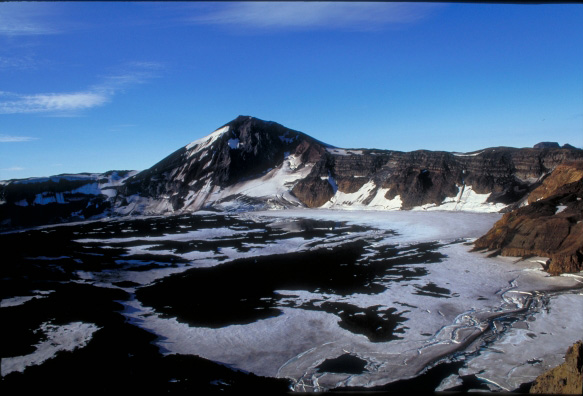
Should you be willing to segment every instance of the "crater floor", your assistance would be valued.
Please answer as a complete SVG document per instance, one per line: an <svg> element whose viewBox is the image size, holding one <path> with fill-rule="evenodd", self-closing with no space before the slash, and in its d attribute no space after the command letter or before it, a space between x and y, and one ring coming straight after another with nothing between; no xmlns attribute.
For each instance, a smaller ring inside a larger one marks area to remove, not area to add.
<svg viewBox="0 0 583 396"><path fill-rule="evenodd" d="M15 385L59 371L73 357L84 356L107 367L107 362L119 354L135 373L124 381L149 381L168 391L186 384L188 375L211 389L280 386L300 391L326 390L341 387L348 389L383 389L417 376L430 376L435 389L508 391L530 382L546 369L561 363L566 348L579 339L583 313L571 308L582 304L581 276L549 277L535 259L527 260L488 257L472 250L471 241L485 233L501 215L460 212L390 212L315 210L288 210L232 214L204 212L168 217L123 218L46 227L0 235L6 259L2 265L0 312L6 327L2 341L2 382ZM179 379L161 367L171 359L174 367L209 365ZM147 354L153 363L148 370L132 357ZM96 346L108 345L110 357Z"/></svg>

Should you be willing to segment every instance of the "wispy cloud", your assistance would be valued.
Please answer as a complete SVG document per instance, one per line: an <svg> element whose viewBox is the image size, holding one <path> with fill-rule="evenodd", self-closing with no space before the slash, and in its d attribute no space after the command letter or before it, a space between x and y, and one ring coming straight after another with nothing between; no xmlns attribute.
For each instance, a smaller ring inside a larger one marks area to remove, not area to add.
<svg viewBox="0 0 583 396"><path fill-rule="evenodd" d="M46 20L53 14L54 6L38 2L0 2L0 35L10 36L33 35L43 35L60 33L60 31L52 25L46 23Z"/></svg>
<svg viewBox="0 0 583 396"><path fill-rule="evenodd" d="M36 69L43 63L36 60L33 56L26 55L19 57L12 57L0 56L0 70L16 69L20 70L27 69Z"/></svg>
<svg viewBox="0 0 583 396"><path fill-rule="evenodd" d="M27 95L9 94L15 99L0 102L0 114L34 113L45 112L76 111L103 105L109 100L108 96L101 93L93 92L78 92L76 93L52 93Z"/></svg>
<svg viewBox="0 0 583 396"><path fill-rule="evenodd" d="M0 143L19 142L26 142L31 141L39 139L38 138L26 136L16 136L4 135L0 135Z"/></svg>
<svg viewBox="0 0 583 396"><path fill-rule="evenodd" d="M5 168L0 169L0 171L22 171L26 169L26 168L19 166L11 166L13 167Z"/></svg>
<svg viewBox="0 0 583 396"><path fill-rule="evenodd" d="M9 92L0 92L0 114L48 113L58 116L71 116L77 115L79 111L101 106L111 101L115 95L132 86L143 83L155 76L155 71L161 68L160 64L153 62L138 62L125 65L119 73L103 76L101 82L92 86L85 90L77 92L61 93L50 93L20 94Z"/></svg>
<svg viewBox="0 0 583 396"><path fill-rule="evenodd" d="M118 92L121 92L127 88L136 85L141 84L157 76L157 72L163 68L162 64L158 62L129 62L117 70L117 72L103 76L101 82L91 87L89 91L102 94L106 96L111 96Z"/></svg>
<svg viewBox="0 0 583 396"><path fill-rule="evenodd" d="M228 26L236 28L275 29L297 29L301 30L318 29L335 29L372 30L391 25L416 22L426 17L437 8L442 7L440 4L424 3L339 2L241 2L237 3L217 3L211 6L197 8L197 15L190 18L190 22L205 24Z"/></svg>

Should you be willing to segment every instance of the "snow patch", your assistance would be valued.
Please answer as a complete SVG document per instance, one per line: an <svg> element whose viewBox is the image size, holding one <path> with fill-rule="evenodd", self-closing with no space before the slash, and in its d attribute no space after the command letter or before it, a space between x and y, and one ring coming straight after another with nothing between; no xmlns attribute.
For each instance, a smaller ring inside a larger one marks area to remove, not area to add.
<svg viewBox="0 0 583 396"><path fill-rule="evenodd" d="M75 193L90 195L99 195L101 194L101 190L97 182L93 183L86 184L80 187L70 191L71 194L77 194Z"/></svg>
<svg viewBox="0 0 583 396"><path fill-rule="evenodd" d="M338 186L330 171L328 171L328 181L331 186L333 190L334 194L336 194L338 190Z"/></svg>
<svg viewBox="0 0 583 396"><path fill-rule="evenodd" d="M231 150L232 149L238 149L239 147L240 142L238 138L232 138L234 139L229 139L227 143Z"/></svg>
<svg viewBox="0 0 583 396"><path fill-rule="evenodd" d="M491 194L491 193L480 194L475 192L472 186L466 185L459 188L457 197L446 197L442 203L438 205L434 204L426 204L414 208L411 210L424 211L432 211L436 210L441 211L462 211L486 213L495 213L505 208L507 205L500 203L492 203L487 201Z"/></svg>
<svg viewBox="0 0 583 396"><path fill-rule="evenodd" d="M272 197L284 197L286 200L297 201L289 192L297 180L307 177L312 169L313 164L306 164L302 169L297 169L300 162L299 158L293 155L289 155L280 166L271 170L261 177L256 179L242 182L235 184L224 189L216 188L209 194L207 202L217 202L227 197L241 194L246 196L255 198Z"/></svg>
<svg viewBox="0 0 583 396"><path fill-rule="evenodd" d="M44 322L36 332L42 331L47 338L36 345L36 351L27 355L12 357L3 357L1 363L1 370L3 376L13 372L23 372L27 366L39 365L55 356L59 351L72 351L76 349L85 347L92 338L93 334L101 328L92 323L74 322L60 326Z"/></svg>
<svg viewBox="0 0 583 396"><path fill-rule="evenodd" d="M32 296L18 296L4 299L0 301L0 308L11 307L22 305L29 301L36 299L48 297L46 296L54 291L32 291L36 294Z"/></svg>
<svg viewBox="0 0 583 396"><path fill-rule="evenodd" d="M200 139L196 140L185 146L186 150L190 151L188 158L210 146L221 136L226 132L229 131L229 126L225 126L218 129L213 132L207 136Z"/></svg>
<svg viewBox="0 0 583 396"><path fill-rule="evenodd" d="M142 197L136 194L126 197L127 205L115 209L115 213L119 215L146 214L150 214L173 213L174 211L169 199L165 199L157 200L152 198Z"/></svg>
<svg viewBox="0 0 583 396"><path fill-rule="evenodd" d="M44 205L48 204L53 203L65 204L66 203L62 192L54 193L46 192L42 192L44 193L36 194L35 198L33 202L33 205Z"/></svg>
<svg viewBox="0 0 583 396"><path fill-rule="evenodd" d="M324 208L348 210L398 210L402 207L402 202L399 195L390 200L384 197L389 190L388 188L377 188L376 184L372 181L368 181L357 191L353 193L346 193L336 190L334 196L321 207ZM369 204L365 204L366 200L370 200ZM372 193L375 196L371 199Z"/></svg>
<svg viewBox="0 0 583 396"><path fill-rule="evenodd" d="M131 171L126 173L125 176L120 175L117 171L113 171L112 173L106 176L107 180L106 182L101 181L105 176L101 175L99 184L99 188L103 190L103 189L112 188L116 186L122 185L127 179L139 173L139 171ZM106 194L103 191L102 194Z"/></svg>
<svg viewBox="0 0 583 396"><path fill-rule="evenodd" d="M371 201L368 206L372 209L395 210L400 210L402 206L402 201L399 194L392 199L388 199L385 197L390 189L388 188L379 188L375 196Z"/></svg>
<svg viewBox="0 0 583 396"><path fill-rule="evenodd" d="M453 152L452 154L455 156L463 157L467 157L476 156L481 154L485 151L483 149L482 151L476 152L467 153Z"/></svg>

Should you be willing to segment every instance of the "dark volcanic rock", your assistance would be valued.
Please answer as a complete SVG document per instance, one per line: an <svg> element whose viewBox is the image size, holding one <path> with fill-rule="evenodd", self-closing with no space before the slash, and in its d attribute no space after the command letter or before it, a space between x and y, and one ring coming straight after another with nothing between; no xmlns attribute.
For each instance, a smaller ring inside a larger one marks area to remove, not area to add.
<svg viewBox="0 0 583 396"><path fill-rule="evenodd" d="M117 183L127 177L130 171L110 171L102 174L92 174L86 173L70 175L66 174L47 177L11 180L0 184L0 228L11 227L33 226L71 221L88 219L92 217L109 213L113 202L107 197L117 195Z"/></svg>
<svg viewBox="0 0 583 396"><path fill-rule="evenodd" d="M313 166L308 176L292 183L288 189L306 207L319 207L329 201L337 191L344 193L354 193L371 180L375 186L361 202L367 205L380 188L389 189L388 200L400 195L403 210L426 204L440 204L447 197L454 197L466 186L470 186L478 194L491 194L488 201L493 203L514 204L525 198L543 176L550 173L556 166L566 160L583 158L583 151L558 148L519 149L499 147L468 154L458 154L421 150L407 153L387 150L337 150L304 134L273 123L246 116L241 116L224 126L229 130L216 137L214 133L177 151L156 165L128 180L123 191L126 196L136 194L158 200L169 199L173 210L196 210L212 204L209 200L212 188L225 188L242 181L258 179L271 169L281 167L286 156L291 154L299 159L298 170L308 165ZM195 194L197 199L194 205L185 202L186 197Z"/></svg>
<svg viewBox="0 0 583 396"><path fill-rule="evenodd" d="M402 209L407 209L428 203L440 203L447 197L455 197L459 190L458 186L463 186L463 167L452 154L443 152L416 151L409 153L402 153L386 164L384 171L382 188L390 188L388 199L399 195L403 203Z"/></svg>
<svg viewBox="0 0 583 396"><path fill-rule="evenodd" d="M292 192L303 204L310 208L320 207L330 199L334 194L333 187L329 182L318 177L308 177L308 178L301 180L293 187Z"/></svg>
<svg viewBox="0 0 583 396"><path fill-rule="evenodd" d="M537 255L551 258L547 271L554 275L569 272L578 272L583 270L583 180L579 175L579 180L561 185L560 182L570 181L569 175L577 175L582 166L580 162L558 167L540 188L543 192L540 198L526 206L505 214L488 233L475 241L475 249L487 249L497 251L506 256L518 256ZM547 189L550 196L543 195Z"/></svg>
<svg viewBox="0 0 583 396"><path fill-rule="evenodd" d="M387 200L400 195L403 209L409 209L416 206L430 203L439 205L447 197L455 197L464 186L471 186L476 193L483 194L491 193L488 202L510 204L518 202L537 186L538 181L563 162L572 159L583 159L583 150L547 149L522 149L498 147L471 154L458 154L421 150L407 153L387 150L360 150L362 154L343 155L328 151L313 168L309 176L310 180L303 179L301 189L307 189L306 183L312 182L321 185L311 188L310 202L303 201L300 195L296 195L306 205L312 207L313 202L327 202L329 192L318 179L324 179L331 175L335 180L339 191L347 193L354 192L368 181L373 181L377 187L388 188ZM321 190L323 195L316 198L313 194ZM377 192L376 188L371 194L371 198Z"/></svg>
<svg viewBox="0 0 583 396"><path fill-rule="evenodd" d="M556 142L541 142L534 145L533 148L558 148L560 147L558 143Z"/></svg>
<svg viewBox="0 0 583 396"><path fill-rule="evenodd" d="M252 210L303 206L318 207L328 203L337 208L374 205L378 208L393 208L400 201L402 210L427 204L439 207L445 201L451 202L459 195L458 203L464 199L461 194L468 191L488 195L485 205L502 203L509 210L520 205L545 177L566 160L583 160L583 150L550 144L540 144L533 148L494 147L471 153L455 153L421 150L410 152L369 149L339 149L276 123L246 116L240 116L212 133L177 150L148 169L138 173L79 175L0 183L0 226L4 228L88 219L98 215L158 214L188 212L204 209L229 210ZM455 208L463 209L464 202ZM379 193L382 189L386 202Z"/></svg>
<svg viewBox="0 0 583 396"><path fill-rule="evenodd" d="M316 161L324 151L324 145L316 140L300 132L292 130L274 122L268 122L246 116L239 116L210 135L176 151L152 167L127 180L124 191L125 195L139 194L143 196L158 199L172 197L172 210L182 209L185 204L185 198L189 193L203 196L191 210L197 210L203 206L212 187L224 188L241 181L257 178L264 175L269 170L281 166L286 155L293 154L298 155L302 161Z"/></svg>
<svg viewBox="0 0 583 396"><path fill-rule="evenodd" d="M356 177L352 176L350 177L342 177L336 178L336 183L338 190L344 193L353 193L358 191L365 184L370 180L364 177Z"/></svg>
<svg viewBox="0 0 583 396"><path fill-rule="evenodd" d="M533 394L574 394L581 395L583 392L583 341L578 341L567 350L564 363L538 376L531 387L529 392Z"/></svg>

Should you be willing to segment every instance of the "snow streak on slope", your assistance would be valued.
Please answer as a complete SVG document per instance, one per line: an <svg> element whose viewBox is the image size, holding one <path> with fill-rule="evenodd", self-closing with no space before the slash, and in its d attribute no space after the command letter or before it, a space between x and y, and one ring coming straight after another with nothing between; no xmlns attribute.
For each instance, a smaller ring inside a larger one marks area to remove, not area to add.
<svg viewBox="0 0 583 396"><path fill-rule="evenodd" d="M189 157L194 155L208 148L220 137L225 133L229 131L229 126L225 126L216 130L210 134L200 139L194 141L189 144L185 147L189 152Z"/></svg>
<svg viewBox="0 0 583 396"><path fill-rule="evenodd" d="M371 180L366 183L357 191L353 193L347 193L337 190L332 198L321 207L325 209L358 210L401 210L402 202L399 195L390 200L385 197L390 190L389 188L380 188ZM459 187L459 192L456 197L446 198L439 204L427 204L411 208L415 211L461 211L487 213L498 213L508 205L503 204L487 202L491 194L479 194L475 192L471 186Z"/></svg>
<svg viewBox="0 0 583 396"><path fill-rule="evenodd" d="M397 210L401 209L401 201L399 195L390 200L385 198L386 193L390 190L387 188L378 188L373 181L369 181L362 186L359 190L353 193L345 193L337 190L332 198L321 207L323 208L353 210ZM371 196L373 196L371 201Z"/></svg>
<svg viewBox="0 0 583 396"><path fill-rule="evenodd" d="M240 182L223 189L215 186L208 196L207 202L215 203L215 207L233 211L237 211L238 202L223 202L230 197L243 196L255 198L280 198L288 202L292 205L301 205L297 198L290 194L291 189L296 181L305 178L312 170L314 164L306 164L298 170L300 163L299 158L293 155L287 155L281 166L274 169L270 169L265 175L253 180ZM266 204L259 204L260 208Z"/></svg>
<svg viewBox="0 0 583 396"><path fill-rule="evenodd" d="M412 210L419 210L430 211L434 210L453 211L463 211L489 213L497 213L508 206L501 203L492 203L487 201L491 194L492 193L480 194L475 192L472 186L459 187L459 192L457 196L453 198L445 198L443 202L438 205L432 204L428 204L416 207Z"/></svg>

